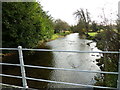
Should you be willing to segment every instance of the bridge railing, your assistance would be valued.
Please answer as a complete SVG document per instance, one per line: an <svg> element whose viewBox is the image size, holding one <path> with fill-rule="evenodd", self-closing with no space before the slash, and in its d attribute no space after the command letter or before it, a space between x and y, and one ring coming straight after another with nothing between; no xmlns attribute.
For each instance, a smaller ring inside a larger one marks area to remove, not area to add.
<svg viewBox="0 0 120 90"><path fill-rule="evenodd" d="M73 51L65 50L57 50L41 49L31 49L23 48L20 46L17 47L19 48L0 48L0 50L17 50L19 54L19 58L20 64L3 63L0 63L0 65L4 65L15 66L21 67L21 76L17 76L5 74L0 74L1 78L2 76L5 77L9 77L22 79L22 88L29 88L27 84L27 80L30 80L39 81L52 83L63 84L70 85L81 86L93 88L97 88L112 89L116 89L120 90L120 52L118 51L75 51L71 50ZM56 52L66 52L81 53L108 53L119 54L118 67L118 72L113 72L99 71L83 70L63 68L47 67L40 66L28 65L24 65L23 54L23 50L26 51L41 51ZM74 83L64 82L56 81L41 79L26 77L25 68L25 67L34 68L46 69L57 70L72 71L80 72L93 73L109 74L113 74L118 75L117 86L117 88L110 87L106 87L100 86L89 85ZM2 83L0 84L6 85L8 84L4 84Z"/></svg>

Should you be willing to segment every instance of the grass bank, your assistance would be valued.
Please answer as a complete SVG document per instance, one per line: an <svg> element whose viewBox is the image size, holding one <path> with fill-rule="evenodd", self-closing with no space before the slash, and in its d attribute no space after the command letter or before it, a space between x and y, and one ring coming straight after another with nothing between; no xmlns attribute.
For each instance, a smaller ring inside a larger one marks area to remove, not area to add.
<svg viewBox="0 0 120 90"><path fill-rule="evenodd" d="M64 31L66 32L57 33L52 35L51 39L47 41L58 39L57 38L63 37L71 33L70 31Z"/></svg>
<svg viewBox="0 0 120 90"><path fill-rule="evenodd" d="M70 31L64 31L66 32L57 33L53 34L50 39L43 40L39 41L37 48L44 48L45 47L45 43L56 39L59 38L63 37L71 33Z"/></svg>
<svg viewBox="0 0 120 90"><path fill-rule="evenodd" d="M93 37L97 35L99 33L95 32L90 32L87 34Z"/></svg>
<svg viewBox="0 0 120 90"><path fill-rule="evenodd" d="M86 39L93 40L95 41L95 36L98 35L98 32L88 32L87 37L86 35Z"/></svg>
<svg viewBox="0 0 120 90"><path fill-rule="evenodd" d="M94 37L98 34L103 32L105 30L102 29L96 32L88 32L88 35L92 37Z"/></svg>

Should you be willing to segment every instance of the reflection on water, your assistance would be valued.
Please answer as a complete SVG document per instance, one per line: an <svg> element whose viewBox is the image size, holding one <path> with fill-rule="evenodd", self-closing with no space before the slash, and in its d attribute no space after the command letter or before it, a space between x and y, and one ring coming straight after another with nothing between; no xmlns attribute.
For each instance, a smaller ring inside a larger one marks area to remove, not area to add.
<svg viewBox="0 0 120 90"><path fill-rule="evenodd" d="M100 70L98 66L96 64L96 59L101 58L102 55L98 54L100 53L81 53L63 52L33 52L33 53L29 55L24 52L24 58L25 64L31 65L44 66L54 67L61 68L67 68L83 70L95 70L99 71ZM38 69L26 68L27 77L30 77L44 79L49 79L57 81L62 81L74 83L87 84L93 84L95 83L94 76L96 76L96 74L94 73L87 73L71 71L53 70ZM66 37L51 41L47 43L46 44L47 47L49 47L54 50L72 50L91 51L99 51L96 46L96 43L90 40L82 39L80 39L78 33L74 33L74 34L67 35ZM77 87L75 86L65 85L59 84L55 84L42 82L28 81L28 86L32 88L47 88L52 87L56 88ZM8 74L17 75L21 75L20 72L20 68L14 67L5 67L4 65L3 69L3 73ZM14 79L10 78L5 78L4 76L3 81L4 83L8 83L16 85L22 85L21 80ZM3 62L14 63L19 63L18 56L17 54L11 57L7 57L3 58Z"/></svg>
<svg viewBox="0 0 120 90"><path fill-rule="evenodd" d="M53 65L58 68L70 68L82 70L100 70L98 66L96 64L96 59L100 58L102 56L98 53L74 53L68 52L70 53L62 52L53 52L53 57L54 57L52 61ZM54 50L73 50L90 51L99 51L96 46L96 43L91 41L92 40L80 39L78 33L73 33L75 34L71 34L63 38L60 38L56 40L46 43ZM95 83L94 76L97 74L93 73L85 73L81 72L67 71L65 71L55 70L51 72L51 76L50 74L52 80L63 81L74 83L87 84L93 84ZM68 85L52 84L50 82L49 87L59 88L62 87L62 88L71 87L73 87L72 88L76 86L72 86ZM86 45L89 44L90 42L90 45Z"/></svg>

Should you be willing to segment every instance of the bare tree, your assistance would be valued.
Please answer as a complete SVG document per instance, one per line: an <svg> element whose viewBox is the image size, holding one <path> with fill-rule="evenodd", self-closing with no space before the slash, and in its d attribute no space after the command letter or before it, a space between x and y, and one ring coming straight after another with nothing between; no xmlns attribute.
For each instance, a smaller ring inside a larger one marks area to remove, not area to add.
<svg viewBox="0 0 120 90"><path fill-rule="evenodd" d="M84 11L81 7L80 10L78 10L73 14L77 16L75 17L78 18L78 24L77 24L80 28L81 30L82 28L82 32L86 33L84 32L88 33L89 29L89 24L91 21L90 14L86 8L86 11Z"/></svg>

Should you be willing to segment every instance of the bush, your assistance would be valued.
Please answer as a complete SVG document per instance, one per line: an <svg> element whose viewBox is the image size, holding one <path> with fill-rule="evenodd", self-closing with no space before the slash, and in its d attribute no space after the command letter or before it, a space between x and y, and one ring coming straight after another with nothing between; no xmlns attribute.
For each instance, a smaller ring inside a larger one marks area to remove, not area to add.
<svg viewBox="0 0 120 90"><path fill-rule="evenodd" d="M97 41L97 47L102 50L107 51L119 51L120 45L119 47L120 43L119 38L120 37L119 33L116 32L112 30L106 30L102 32L101 32L95 36L95 37ZM99 59L99 63L101 64L100 68L105 71L112 72L117 72L118 70L118 65L119 55L117 54L104 54L104 58ZM103 74L104 75L103 82L101 85L103 84L104 86L115 87L117 86L117 75ZM100 80L96 83L101 82L101 80ZM103 67L102 65L103 63Z"/></svg>
<svg viewBox="0 0 120 90"><path fill-rule="evenodd" d="M3 2L2 7L2 46L5 47L16 47L20 45L24 47L31 48L36 47L36 46L40 40L45 40L52 37L53 32L53 28L52 21L51 17L46 14L47 13L43 11L41 5L36 2Z"/></svg>

